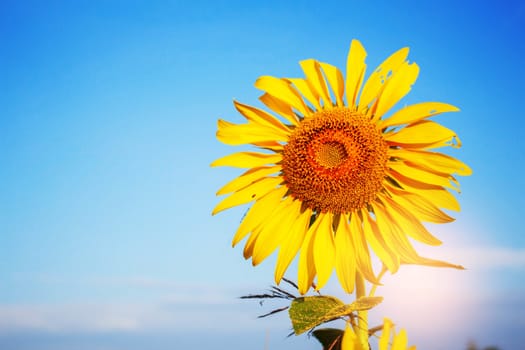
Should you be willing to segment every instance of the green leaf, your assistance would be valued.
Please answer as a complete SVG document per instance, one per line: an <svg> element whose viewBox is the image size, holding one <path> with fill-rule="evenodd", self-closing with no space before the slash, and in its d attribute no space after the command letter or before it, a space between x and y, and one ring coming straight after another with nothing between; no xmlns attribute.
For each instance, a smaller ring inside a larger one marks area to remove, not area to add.
<svg viewBox="0 0 525 350"><path fill-rule="evenodd" d="M356 301L349 305L353 310L354 311L360 311L367 310L371 309L379 304L383 301L383 297L377 296L379 297L362 297L360 298Z"/></svg>
<svg viewBox="0 0 525 350"><path fill-rule="evenodd" d="M341 317L350 315L353 311L361 311L370 309L378 304L382 301L382 297L363 297L349 305L345 304L337 298L329 296L309 296L297 298L293 300L289 309L289 314L295 334L298 335L307 331L321 324Z"/></svg>
<svg viewBox="0 0 525 350"><path fill-rule="evenodd" d="M344 331L340 329L328 328L324 328L322 329L318 329L312 332L313 336L323 345L323 350L341 350L341 344L342 338Z"/></svg>
<svg viewBox="0 0 525 350"><path fill-rule="evenodd" d="M289 311L289 314L295 334L298 335L324 322L340 317L344 315L345 304L335 297L323 296L310 296L297 298L292 301Z"/></svg>

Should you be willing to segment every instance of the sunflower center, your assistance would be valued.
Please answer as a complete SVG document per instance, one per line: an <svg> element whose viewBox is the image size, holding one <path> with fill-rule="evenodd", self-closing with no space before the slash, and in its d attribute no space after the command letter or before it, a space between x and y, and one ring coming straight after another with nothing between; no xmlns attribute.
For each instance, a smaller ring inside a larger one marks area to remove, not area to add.
<svg viewBox="0 0 525 350"><path fill-rule="evenodd" d="M318 112L304 120L294 131L284 148L282 170L285 181L291 195L302 202L308 207L317 211L339 213L346 213L362 208L375 199L377 194L382 188L386 170L387 153L388 147L381 133L369 117L342 107Z"/></svg>
<svg viewBox="0 0 525 350"><path fill-rule="evenodd" d="M330 141L320 145L316 151L316 160L318 164L326 168L331 168L339 166L344 163L348 156L344 144L340 143L336 141Z"/></svg>

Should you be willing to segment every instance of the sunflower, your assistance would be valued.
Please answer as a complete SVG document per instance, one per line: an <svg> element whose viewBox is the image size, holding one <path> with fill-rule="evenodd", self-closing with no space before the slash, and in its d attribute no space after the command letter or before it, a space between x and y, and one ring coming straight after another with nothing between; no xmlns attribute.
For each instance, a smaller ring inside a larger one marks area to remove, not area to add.
<svg viewBox="0 0 525 350"><path fill-rule="evenodd" d="M217 140L229 145L252 145L252 150L235 153L216 160L211 165L244 168L248 170L221 188L216 195L228 195L213 209L213 214L235 206L252 203L234 235L233 247L247 237L243 255L256 266L278 249L274 280L279 283L290 264L298 253L298 282L300 294L306 293L317 275L316 289L322 288L335 270L341 285L349 294L353 291L357 272L372 283L378 283L371 264L371 251L377 256L391 273L396 272L401 263L459 267L448 263L422 257L413 248L410 238L432 246L442 243L423 226L422 222L447 223L454 219L441 209L460 211L458 203L449 190L459 191L459 184L452 174L469 175L471 171L465 164L449 156L432 150L444 146L460 147L460 140L454 132L428 118L441 113L459 111L453 105L437 102L425 102L407 106L387 115L388 111L409 92L418 75L418 65L407 62L408 48L404 48L389 56L364 82L366 53L360 41L353 40L348 54L346 80L337 67L311 59L300 62L306 78L279 78L262 75L254 85L265 92L259 99L273 113L234 101L235 108L246 118L247 123L239 124L218 120Z"/></svg>
<svg viewBox="0 0 525 350"><path fill-rule="evenodd" d="M390 319L384 317L384 322L381 336L379 339L379 350L416 350L416 346L412 346L408 347L408 342L406 330L402 329L399 333L391 333L394 325ZM341 343L341 350L365 350L359 341L357 334L353 330L347 322Z"/></svg>

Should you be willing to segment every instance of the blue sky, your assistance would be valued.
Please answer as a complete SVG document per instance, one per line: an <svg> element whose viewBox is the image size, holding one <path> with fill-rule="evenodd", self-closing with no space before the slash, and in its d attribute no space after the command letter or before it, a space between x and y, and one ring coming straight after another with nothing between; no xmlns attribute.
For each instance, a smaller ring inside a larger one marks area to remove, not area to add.
<svg viewBox="0 0 525 350"><path fill-rule="evenodd" d="M212 217L210 211L218 201L214 191L239 172L231 169L212 169L209 162L235 150L214 140L217 118L240 122L231 100L258 105L254 81L260 75L301 76L298 60L315 58L344 68L349 42L357 37L367 49L369 71L399 47L410 46L410 59L422 68L417 82L402 104L438 100L458 105L462 112L440 116L437 120L458 133L464 148L451 152L473 167L474 175L462 179L461 211L451 225L431 227L446 244L428 251L433 256L449 258L468 267L465 272L408 267L385 281L385 302L372 317L379 321L384 314L408 330L410 341L422 349L463 349L470 338L484 346L494 344L510 350L525 342L525 301L525 234L521 221L524 207L523 150L524 53L525 6L518 1L507 1L504 6L494 1L433 2L403 1L260 2L251 4L241 1L2 1L0 5L0 301L0 349L126 349L221 348L319 349L315 341L300 337L285 338L290 328L285 314L259 321L254 317L272 308L236 299L240 295L263 290L273 282L273 259L255 268L242 259L242 249L231 249L230 239L244 211L243 207ZM327 293L341 293L336 284L327 286Z"/></svg>

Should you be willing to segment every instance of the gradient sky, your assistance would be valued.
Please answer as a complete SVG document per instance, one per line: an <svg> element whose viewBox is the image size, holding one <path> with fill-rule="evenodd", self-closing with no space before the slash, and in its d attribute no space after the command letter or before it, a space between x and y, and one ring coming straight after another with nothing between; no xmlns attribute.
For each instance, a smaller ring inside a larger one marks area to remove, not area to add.
<svg viewBox="0 0 525 350"><path fill-rule="evenodd" d="M285 314L258 321L255 317L279 305L242 301L237 296L264 290L273 283L273 257L256 268L242 259L242 248L231 249L230 240L246 208L239 208L211 217L217 188L240 172L232 169L210 169L210 161L237 150L215 141L216 119L241 122L232 105L232 99L259 106L254 81L260 75L303 76L297 61L312 57L344 68L350 41L357 37L367 49L369 72L392 52L404 46L411 47L409 58L421 67L419 79L402 104L439 100L459 106L462 112L440 116L437 120L458 133L464 147L451 153L471 165L474 175L462 179L461 210L453 224L430 227L446 244L424 252L465 265L466 272L409 266L384 280L386 287L377 290L386 300L371 316L378 323L384 315L408 330L409 341L424 350L464 349L470 339L482 346L497 345L502 349L516 349L525 342L525 258L523 153L525 149L522 103L525 99L523 58L525 54L525 7L521 1L327 1L249 2L241 1L1 1L0 10L0 349L181 349L185 348L244 349L320 349L316 341L305 336L286 338L291 328ZM345 298L335 282L325 292Z"/></svg>

